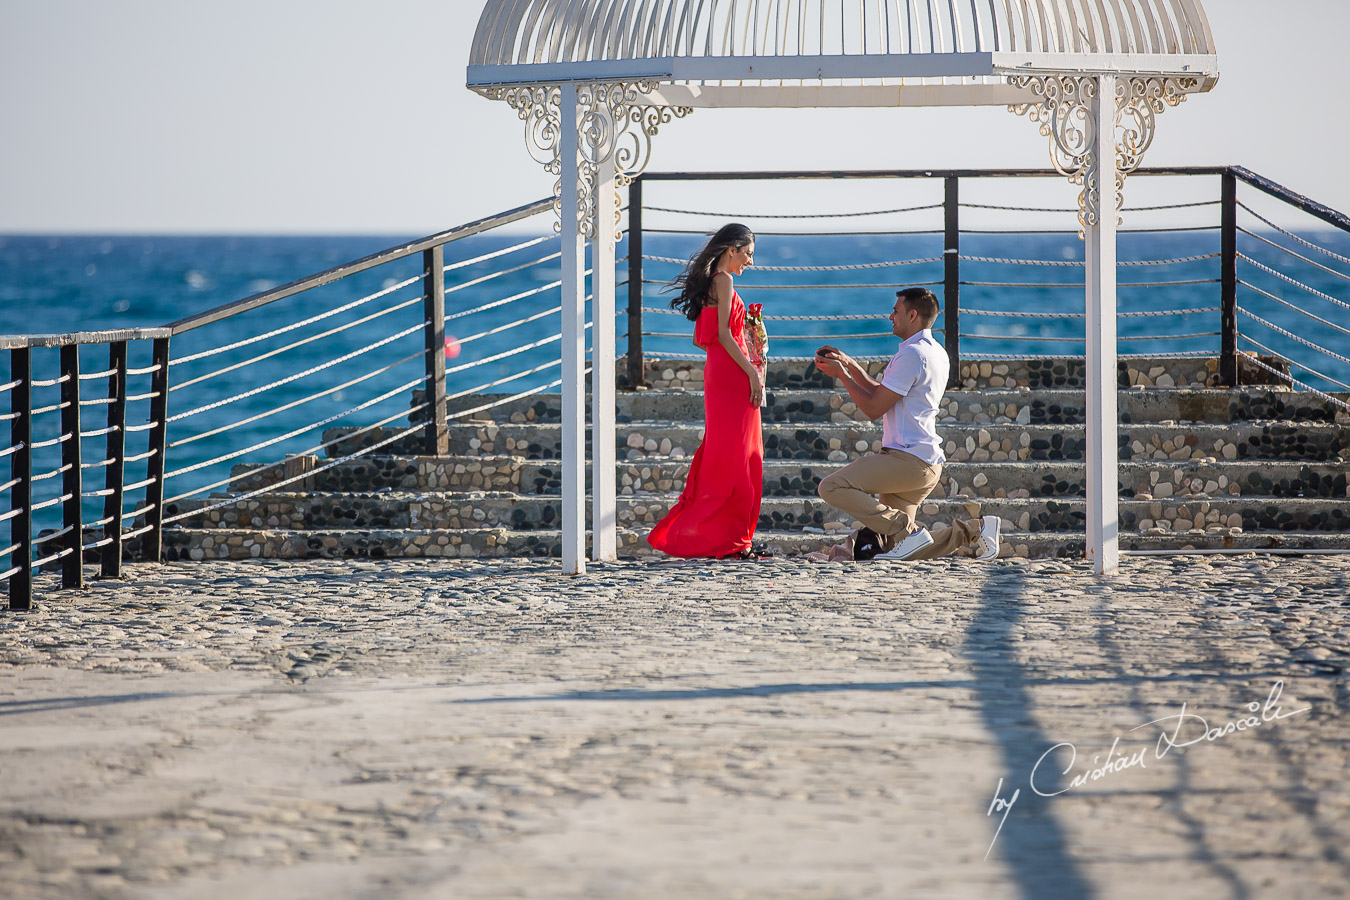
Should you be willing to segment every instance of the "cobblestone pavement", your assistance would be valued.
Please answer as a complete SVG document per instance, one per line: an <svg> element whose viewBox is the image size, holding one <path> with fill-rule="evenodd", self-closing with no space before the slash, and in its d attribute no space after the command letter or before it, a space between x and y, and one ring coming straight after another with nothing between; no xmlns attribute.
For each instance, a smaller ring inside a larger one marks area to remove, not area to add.
<svg viewBox="0 0 1350 900"><path fill-rule="evenodd" d="M1051 562L868 564L640 562L603 566L570 580L548 563L419 560L212 563L130 567L127 581L47 596L35 613L0 613L0 894L7 898L913 898L1329 898L1350 896L1350 558L1127 560L1122 577L1096 580L1085 565Z"/></svg>

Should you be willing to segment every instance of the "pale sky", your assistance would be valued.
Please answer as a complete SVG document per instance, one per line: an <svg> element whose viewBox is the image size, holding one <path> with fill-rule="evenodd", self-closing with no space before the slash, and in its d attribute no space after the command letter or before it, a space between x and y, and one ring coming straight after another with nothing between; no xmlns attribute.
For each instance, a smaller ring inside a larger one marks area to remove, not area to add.
<svg viewBox="0 0 1350 900"><path fill-rule="evenodd" d="M540 198L551 192L551 179L527 155L520 122L506 105L484 100L464 88L465 64L482 0L80 0L0 0L0 233L429 233ZM1350 3L1338 0L1208 0L1223 75L1218 88L1165 113L1146 165L1241 164L1342 211L1350 211L1350 183L1344 166L1350 141L1343 67ZM1048 166L1047 144L1030 122L995 110L703 111L667 127L657 139L652 170L983 167ZM698 200L777 210L787 201L770 186L704 189ZM840 201L837 188L818 185L791 198L802 210ZM1054 185L1056 202L1076 196L1067 185Z"/></svg>

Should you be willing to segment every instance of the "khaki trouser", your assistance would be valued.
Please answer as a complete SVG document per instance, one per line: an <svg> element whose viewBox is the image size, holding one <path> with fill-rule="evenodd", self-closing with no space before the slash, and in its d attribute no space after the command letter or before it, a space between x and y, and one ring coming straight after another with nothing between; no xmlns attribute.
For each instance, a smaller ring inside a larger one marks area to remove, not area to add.
<svg viewBox="0 0 1350 900"><path fill-rule="evenodd" d="M942 465L933 466L906 452L885 447L881 453L864 456L822 480L818 495L832 506L851 515L880 536L886 550L918 530L916 518L917 509L939 483ZM932 533L933 544L910 558L915 560L930 559L948 555L970 542L979 534L979 521L959 520L950 527Z"/></svg>

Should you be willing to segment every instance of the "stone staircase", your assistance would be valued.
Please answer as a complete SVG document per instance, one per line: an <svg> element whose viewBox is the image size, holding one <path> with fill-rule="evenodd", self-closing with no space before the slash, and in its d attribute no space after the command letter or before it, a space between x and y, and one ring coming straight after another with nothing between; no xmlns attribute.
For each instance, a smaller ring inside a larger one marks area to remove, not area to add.
<svg viewBox="0 0 1350 900"><path fill-rule="evenodd" d="M1217 387L1216 361L1189 359L1123 360L1119 372L1121 529L1122 549L1251 548L1350 549L1350 502L1347 498L1350 416L1323 398L1267 384L1233 390ZM410 443L348 461L284 487L188 517L164 533L169 559L448 556L560 556L560 397L544 395L495 407L491 419L452 420L450 457L421 457ZM961 516L998 515L1004 520L1004 556L1077 557L1085 554L1084 379L1081 359L972 362L962 365L961 389L948 392L939 425L948 458L941 484L921 510L926 525ZM854 525L815 496L820 479L879 445L880 426L866 421L842 393L805 362L772 364L764 420L766 460L759 536L784 555L821 549L838 540ZM656 359L648 364L646 387L618 392L618 482L621 556L651 553L642 536L675 502L702 431L701 365ZM283 476L255 465L236 466L239 494L267 487ZM384 438L379 432L344 439L329 452L336 459ZM170 515L215 505L230 494L175 504ZM477 395L451 406L451 412L506 398ZM1243 384L1258 380L1261 370L1250 367ZM349 428L328 433L326 441L352 434Z"/></svg>

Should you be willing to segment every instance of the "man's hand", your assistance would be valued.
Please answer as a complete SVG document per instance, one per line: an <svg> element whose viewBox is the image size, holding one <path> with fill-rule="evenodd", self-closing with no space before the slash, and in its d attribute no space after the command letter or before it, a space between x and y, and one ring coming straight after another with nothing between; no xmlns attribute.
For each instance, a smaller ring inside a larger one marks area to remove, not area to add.
<svg viewBox="0 0 1350 900"><path fill-rule="evenodd" d="M840 363L841 369L846 371L851 366L856 366L856 362L852 358L842 351L837 348L830 345L824 345L817 350L816 354L817 358L831 359Z"/></svg>
<svg viewBox="0 0 1350 900"><path fill-rule="evenodd" d="M823 356L818 353L814 360L815 367L828 377L839 378L844 378L844 371L842 363L838 359L831 357Z"/></svg>

